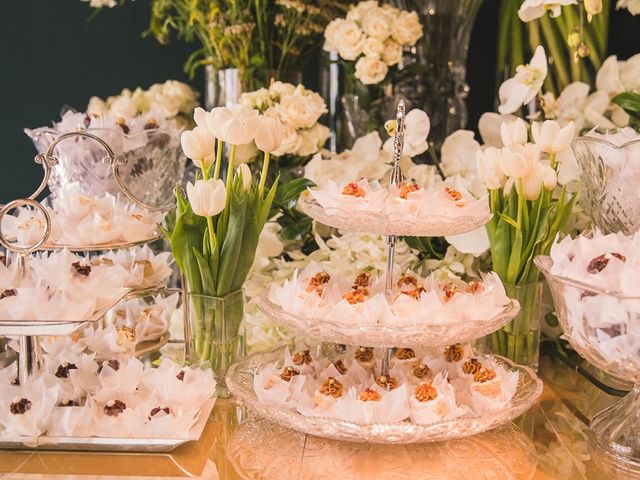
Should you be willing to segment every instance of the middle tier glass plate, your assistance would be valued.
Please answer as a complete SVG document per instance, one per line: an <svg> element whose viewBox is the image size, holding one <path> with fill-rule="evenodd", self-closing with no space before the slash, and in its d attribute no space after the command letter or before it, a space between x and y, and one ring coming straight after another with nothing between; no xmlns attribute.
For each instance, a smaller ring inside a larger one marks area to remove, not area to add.
<svg viewBox="0 0 640 480"><path fill-rule="evenodd" d="M384 235L430 237L454 235L470 232L484 225L491 219L491 215L450 217L436 214L420 217L412 216L404 217L400 216L390 217L383 212L361 211L349 211L336 208L326 209L319 204L307 191L300 196L297 206L302 212L321 223L335 228L364 233Z"/></svg>
<svg viewBox="0 0 640 480"><path fill-rule="evenodd" d="M497 316L487 319L437 324L420 323L405 326L390 324L358 324L355 320L339 321L310 317L301 317L283 310L281 306L272 302L266 298L259 298L256 302L259 309L273 320L284 327L323 341L341 344L383 348L391 346L405 348L432 347L448 345L456 343L468 343L491 333L504 326L517 315L520 309L519 303L512 299Z"/></svg>
<svg viewBox="0 0 640 480"><path fill-rule="evenodd" d="M284 426L307 434L344 441L389 444L401 444L422 443L451 440L481 433L514 420L525 412L535 404L542 392L543 384L533 371L527 367L516 365L506 358L494 356L495 361L506 369L520 372L516 393L506 408L493 411L483 416L462 417L452 420L429 424L418 424L410 422L360 424L333 418L314 416L305 416L295 411L279 406L260 403L254 391L254 376L267 365L283 358L283 349L278 349L270 352L253 354L232 365L227 374L226 381L228 388L237 400L261 416Z"/></svg>

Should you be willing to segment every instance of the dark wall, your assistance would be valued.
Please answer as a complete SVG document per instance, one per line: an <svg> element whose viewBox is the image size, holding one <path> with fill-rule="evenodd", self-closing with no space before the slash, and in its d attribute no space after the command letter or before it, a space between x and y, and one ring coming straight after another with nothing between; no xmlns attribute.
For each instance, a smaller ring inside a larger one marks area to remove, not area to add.
<svg viewBox="0 0 640 480"><path fill-rule="evenodd" d="M21 129L46 125L59 118L60 109L66 104L82 110L92 95L104 97L118 93L124 87L147 86L171 78L188 81L182 70L183 62L193 48L180 42L174 42L167 46L160 45L152 38L142 38L141 33L146 29L149 13L149 0L126 1L126 6L103 10L89 19L93 11L86 2L78 0L14 0L3 2L0 14L0 203L31 193L41 178L40 167L33 163L34 148ZM498 0L485 0L475 25L469 54L468 79L471 89L469 100L470 125L476 125L481 113L494 109L495 61ZM625 58L640 49L640 19L635 19L625 12L616 12L611 19L617 28L612 29L610 50ZM309 86L316 85L315 70L312 65L305 78ZM201 74L189 83L199 89L204 84Z"/></svg>

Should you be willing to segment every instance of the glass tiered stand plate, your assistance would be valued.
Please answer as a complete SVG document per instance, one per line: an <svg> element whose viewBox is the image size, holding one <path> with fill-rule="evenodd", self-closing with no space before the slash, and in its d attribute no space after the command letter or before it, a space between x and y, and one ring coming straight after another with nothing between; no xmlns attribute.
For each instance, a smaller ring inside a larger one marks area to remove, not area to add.
<svg viewBox="0 0 640 480"><path fill-rule="evenodd" d="M594 416L590 425L590 441L594 455L599 457L603 464L615 464L618 469L625 469L637 479L640 470L640 352L637 341L619 342L612 352L602 342L624 335L632 335L627 326L636 326L640 324L640 297L629 297L616 292L594 287L584 283L552 273L553 260L547 256L540 256L535 259L536 264L546 277L553 296L560 325L568 341L577 352L596 367L618 378L635 383L633 390L622 399ZM581 305L585 300L589 302L596 301L606 305L609 310L616 313L610 319L611 325L595 325L592 308L585 308ZM602 329L608 330L609 334L602 336Z"/></svg>
<svg viewBox="0 0 640 480"><path fill-rule="evenodd" d="M393 443L422 443L455 439L477 434L508 422L520 416L536 402L542 391L542 383L531 369L517 365L501 357L494 357L495 361L505 369L520 373L516 394L506 408L480 416L466 417L425 425L405 421L386 424L360 424L327 417L307 416L281 406L264 404L257 399L253 384L254 376L269 364L283 358L284 350L254 354L233 365L227 375L227 386L234 397L263 417L290 428L309 434L340 440L388 444ZM433 347L473 340L499 329L518 313L519 307L517 300L505 305L502 313L491 319L479 319L476 324L435 326L426 323L412 329L399 329L390 325L358 325L355 321L353 327L320 319L302 318L288 313L268 300L260 299L259 307L280 324L322 340L344 344L381 347L385 350L382 357L381 374L388 375L390 351L394 347ZM393 281L395 246L399 236L440 236L466 233L483 225L490 219L490 215L466 218L427 217L419 220L355 214L334 209L325 210L306 192L301 195L298 204L300 209L319 222L335 228L385 235L388 247L386 277L386 294L391 295L394 285ZM390 183L397 186L403 181L400 166L404 136L404 104L401 100L396 117L396 135L394 139L394 159Z"/></svg>
<svg viewBox="0 0 640 480"><path fill-rule="evenodd" d="M495 356L494 358L499 365L509 370L519 372L518 388L510 404L505 408L480 417L468 417L425 425L416 424L408 421L380 424L360 424L332 418L305 416L293 410L288 410L283 407L261 403L257 398L253 388L254 376L267 365L283 358L285 350L280 349L271 352L254 354L233 365L227 375L227 385L236 399L260 415L289 428L309 434L340 440L355 442L385 443L422 443L449 440L477 434L511 421L524 413L536 402L542 391L542 383L531 369L514 364L506 358Z"/></svg>

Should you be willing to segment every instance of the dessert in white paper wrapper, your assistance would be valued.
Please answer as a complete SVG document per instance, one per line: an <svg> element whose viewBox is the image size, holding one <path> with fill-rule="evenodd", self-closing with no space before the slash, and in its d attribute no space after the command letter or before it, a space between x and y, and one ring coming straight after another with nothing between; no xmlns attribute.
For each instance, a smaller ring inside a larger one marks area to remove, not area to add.
<svg viewBox="0 0 640 480"><path fill-rule="evenodd" d="M309 417L328 417L361 424L402 422L407 420L422 424L437 423L463 417L479 416L488 411L505 408L514 396L520 374L508 371L496 364L491 357L476 356L469 345L454 344L439 353L406 349L396 349L391 360L391 368L387 376L380 375L380 361L374 350L364 347L352 348L332 359L312 355L309 363L317 366L305 375L295 373L278 361L268 365L254 375L254 390L259 401L283 407ZM358 358L363 358L370 370L364 368ZM287 350L285 365L292 357ZM478 371L480 376L474 380L474 374ZM496 375L485 374L490 369ZM326 365L322 370L317 365Z"/></svg>
<svg viewBox="0 0 640 480"><path fill-rule="evenodd" d="M24 386L10 384L16 373L15 365L0 370L0 381L3 387L0 391L0 438L39 435L56 436L158 438L189 439L191 427L198 421L204 409L211 407L216 383L210 371L191 367L182 367L165 358L158 368L145 368L137 359L104 361L100 365L92 361L89 365L90 356L76 352L70 354L69 361L56 366L56 375L47 372L61 360L65 352L58 350L55 358L47 359L47 369ZM81 384L84 394L68 400L68 390ZM70 367L72 363L80 367L75 369Z"/></svg>
<svg viewBox="0 0 640 480"><path fill-rule="evenodd" d="M310 188L308 193L330 214L332 209L342 212L354 212L379 213L386 218L411 217L423 219L430 216L451 218L464 217L483 217L489 214L488 197L476 198L459 185L454 185L449 182L436 182L426 188L410 180L405 181L398 185L381 186L377 181L369 182L365 179L356 179L339 185L329 180L320 188Z"/></svg>
<svg viewBox="0 0 640 480"><path fill-rule="evenodd" d="M77 402L83 397L90 393L93 393L98 387L98 381L96 376L97 366L94 360L94 355L63 351L55 355L47 355L45 358L45 367L46 371L53 375L58 379L57 384L60 390L59 393L60 404L66 406Z"/></svg>
<svg viewBox="0 0 640 480"><path fill-rule="evenodd" d="M55 382L56 378L44 373L32 382L25 386L10 385L4 386L0 392L0 424L3 428L0 436L10 435L37 436L45 432L50 415L58 400L58 387Z"/></svg>
<svg viewBox="0 0 640 480"><path fill-rule="evenodd" d="M323 269L317 264L312 262L300 271L296 271L290 280L285 280L281 286L273 285L268 294L268 299L288 313L303 318L320 318L339 322L368 325L381 324L403 326L425 324L438 325L453 322L463 322L491 318L501 313L510 301L498 276L493 272L483 275L480 281L465 282L458 278L435 272L425 279L412 272L407 272L398 279L392 297L384 295L384 283L380 277L363 272L355 278L345 278Z"/></svg>
<svg viewBox="0 0 640 480"><path fill-rule="evenodd" d="M91 257L91 265L97 265L101 263L118 265L126 269L129 273L129 277L126 282L127 286L134 288L146 288L159 285L169 278L172 273L171 265L173 262L172 256L170 252L163 252L156 254L146 245L128 249L123 249L112 251L98 257Z"/></svg>
<svg viewBox="0 0 640 480"><path fill-rule="evenodd" d="M73 183L64 187L64 194L44 203L51 217L52 231L46 243L73 246L137 242L148 240L158 235L158 225L164 220L164 214L150 211L137 206L120 196L115 197L109 194L101 198L91 198L81 194L79 184ZM41 238L44 231L44 223L41 214L26 207L20 207L16 216L7 216L3 218L2 230L9 240L14 240L22 244Z"/></svg>

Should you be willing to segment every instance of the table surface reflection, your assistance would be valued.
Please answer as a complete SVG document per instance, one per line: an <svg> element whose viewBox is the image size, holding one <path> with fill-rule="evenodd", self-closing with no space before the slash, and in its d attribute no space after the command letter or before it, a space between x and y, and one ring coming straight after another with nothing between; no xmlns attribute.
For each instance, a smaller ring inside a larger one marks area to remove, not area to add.
<svg viewBox="0 0 640 480"><path fill-rule="evenodd" d="M31 451L0 451L0 479L6 479L170 479L189 478L235 480L241 479L268 480L435 479L459 480L546 479L626 479L628 475L616 472L614 468L598 465L589 452L587 423L594 413L617 399L605 394L572 370L559 362L543 357L540 373L546 385L539 403L512 424L470 438L434 444L408 445L373 445L339 442L301 434L248 415L232 401L219 401L200 441L186 444L167 454L125 454Z"/></svg>

